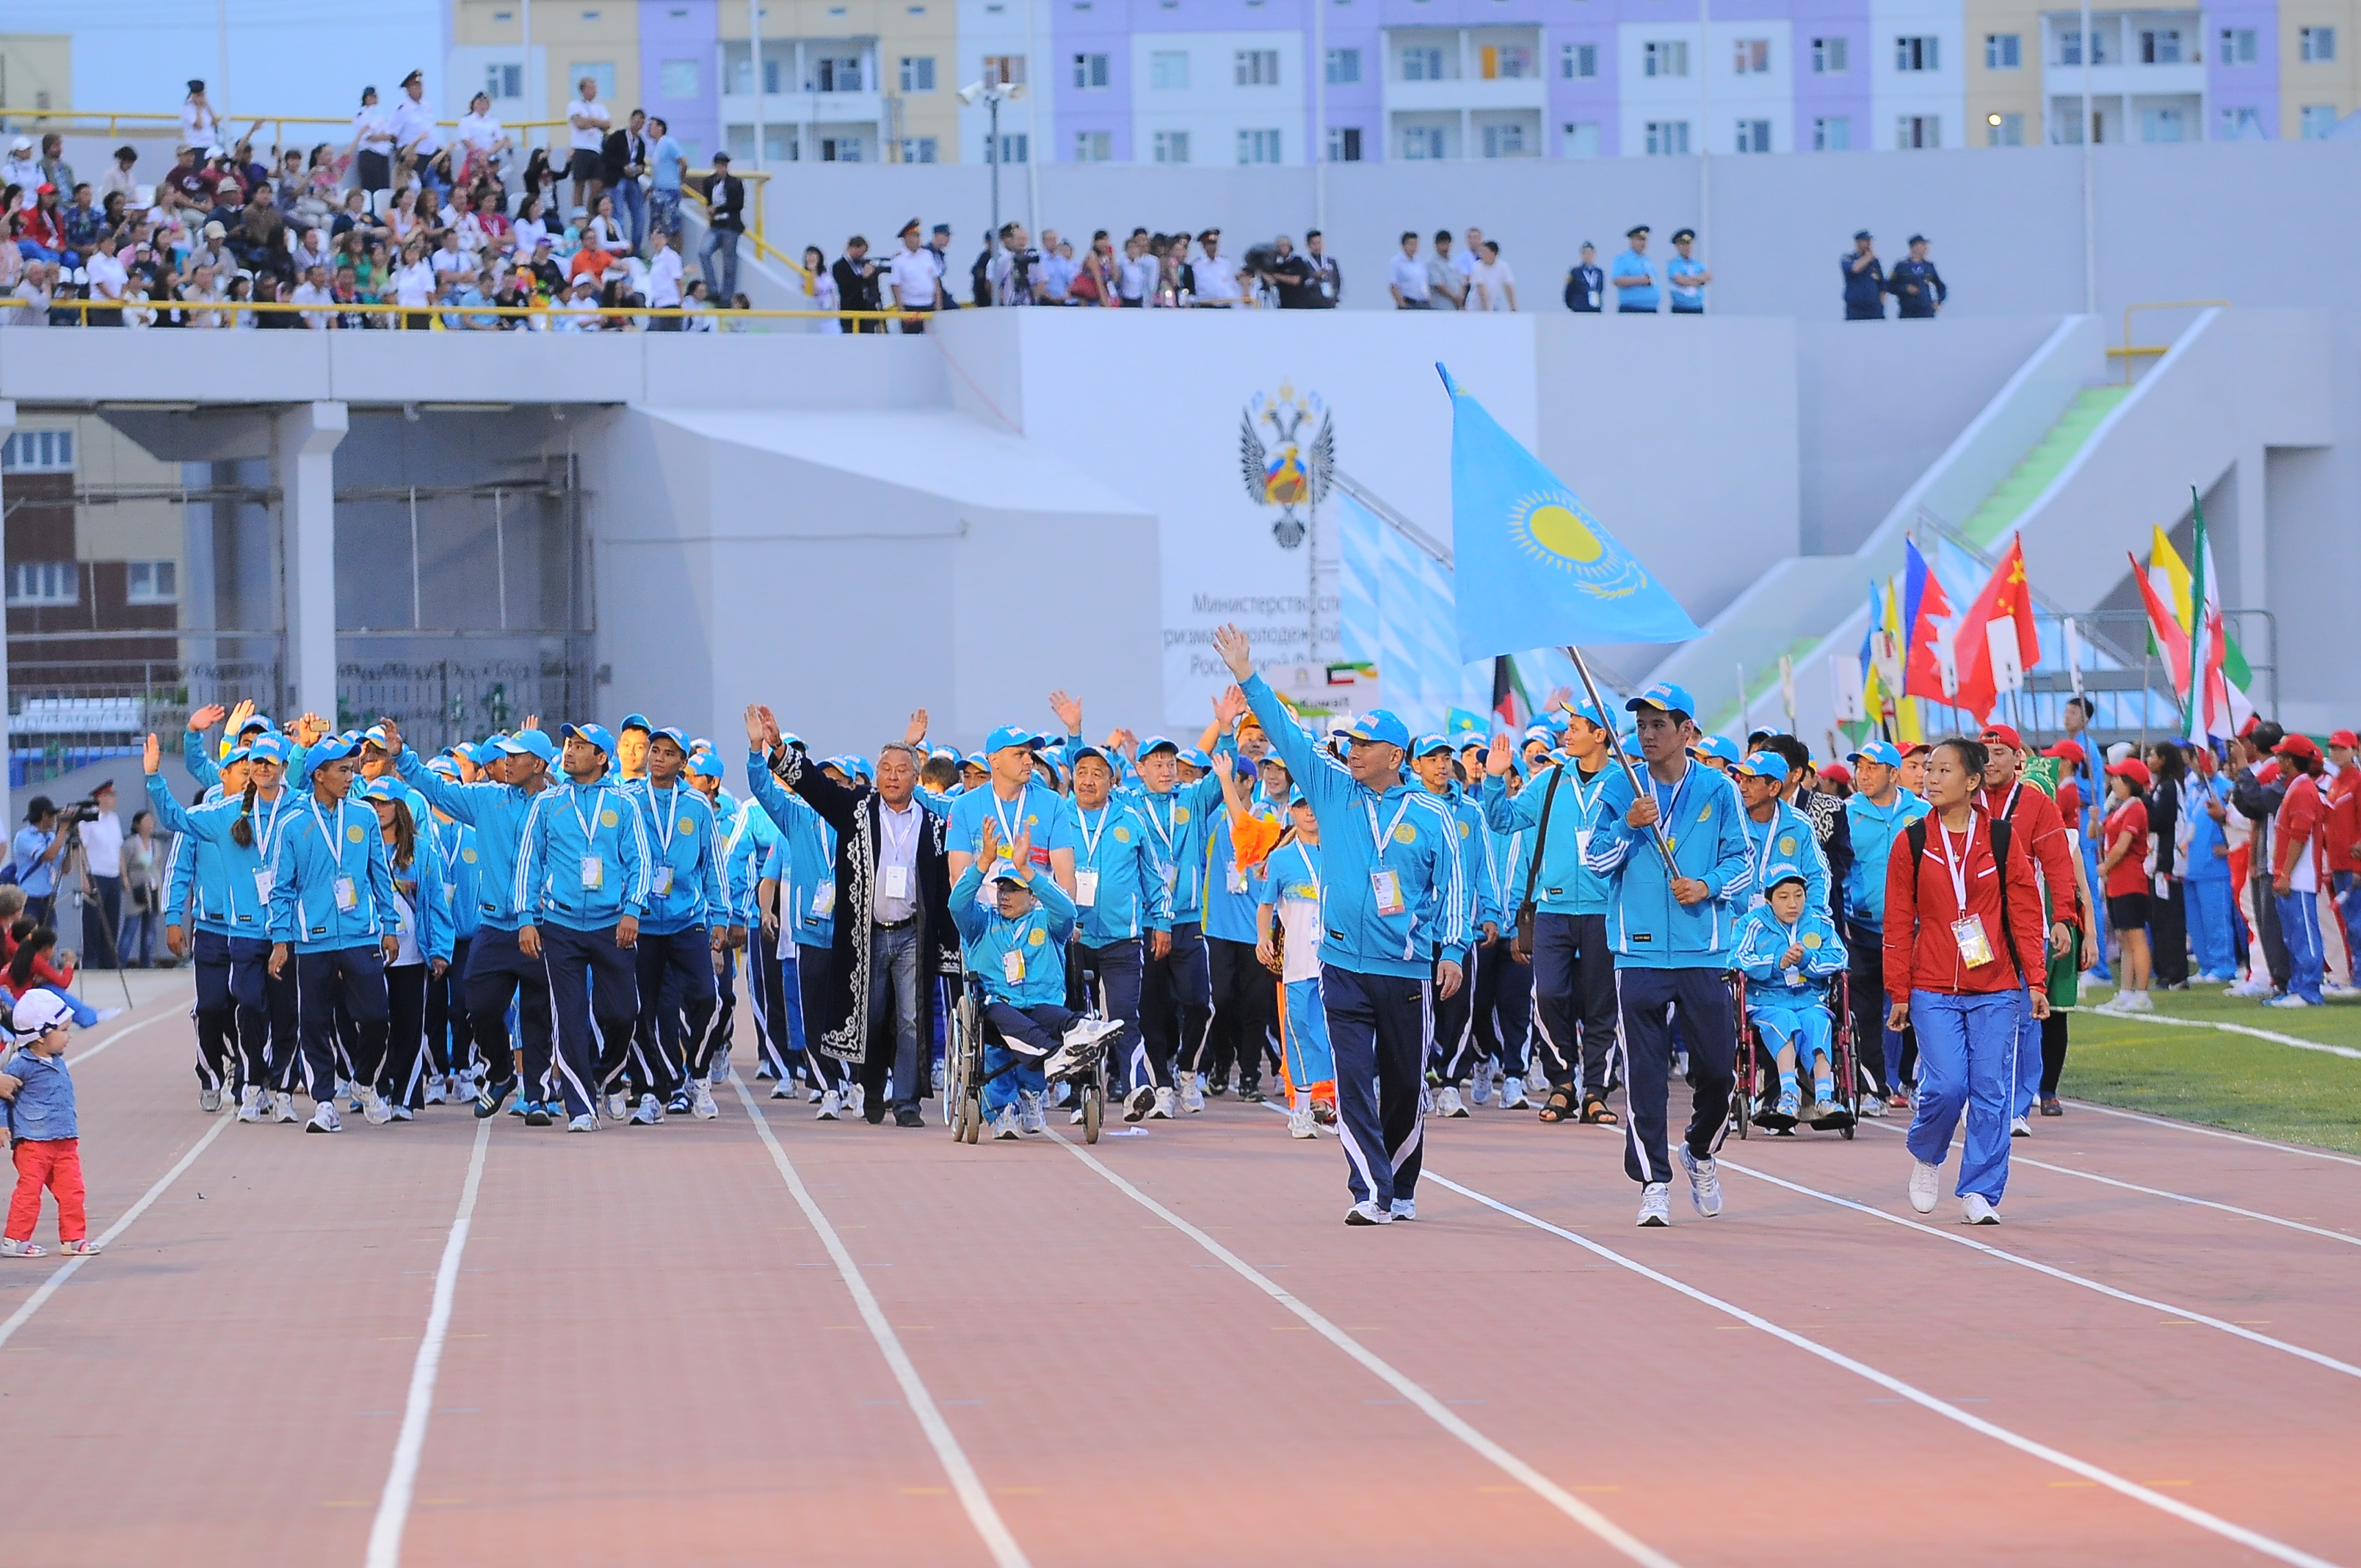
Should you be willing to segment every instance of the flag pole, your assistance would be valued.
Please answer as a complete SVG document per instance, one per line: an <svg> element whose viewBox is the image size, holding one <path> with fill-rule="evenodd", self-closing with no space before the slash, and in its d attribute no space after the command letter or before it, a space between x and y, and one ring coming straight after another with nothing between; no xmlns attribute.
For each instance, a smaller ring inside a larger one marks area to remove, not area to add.
<svg viewBox="0 0 2361 1568"><path fill-rule="evenodd" d="M1610 740L1610 752L1621 768L1637 801L1642 786L1638 774L1622 748L1619 730L1610 710L1601 696L1593 676L1578 647L1567 644L1565 650L1574 663L1592 705L1604 719ZM1668 877L1676 877L1679 873L1660 821L1650 828L1651 838L1663 860Z"/></svg>

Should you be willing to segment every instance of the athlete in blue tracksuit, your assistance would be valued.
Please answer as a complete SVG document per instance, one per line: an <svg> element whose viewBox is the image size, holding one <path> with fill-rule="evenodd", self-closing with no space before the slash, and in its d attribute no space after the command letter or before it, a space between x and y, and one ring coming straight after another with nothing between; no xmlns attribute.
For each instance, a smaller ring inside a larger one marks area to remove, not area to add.
<svg viewBox="0 0 2361 1568"><path fill-rule="evenodd" d="M1122 1047L1124 1065L1115 1080L1127 1122L1140 1122L1153 1110L1158 1087L1167 1087L1141 1030L1141 990L1145 963L1169 948L1170 934L1170 892L1161 864L1156 859L1153 837L1137 807L1112 794L1119 761L1102 748L1082 744L1072 754L1073 793L1069 806L1074 830L1077 919L1076 967L1087 996L1094 992L1099 1012L1127 1025Z"/></svg>
<svg viewBox="0 0 2361 1568"><path fill-rule="evenodd" d="M1340 762L1301 728L1255 667L1248 638L1232 626L1215 634L1215 644L1318 819L1324 886L1321 986L1336 1066L1340 1141L1348 1157L1349 1223L1367 1225L1415 1217L1414 1195L1422 1158L1421 1109L1423 1069L1432 1041L1433 993L1455 992L1463 983L1469 940L1466 895L1456 820L1445 803L1400 773L1411 738L1400 719L1384 709L1370 713L1345 731L1349 758Z"/></svg>
<svg viewBox="0 0 2361 1568"><path fill-rule="evenodd" d="M1767 885L1766 900L1742 920L1732 962L1747 978L1746 1013L1776 1061L1778 1093L1770 1109L1757 1120L1777 1131L1793 1125L1801 1113L1798 1070L1810 1072L1814 1091L1814 1124L1843 1124L1837 1094L1833 1030L1828 994L1830 979L1847 968L1847 956L1840 934L1828 910L1809 903L1809 865L1784 859L1758 870L1757 887ZM1738 1113L1753 1115L1756 1107L1741 1106Z"/></svg>
<svg viewBox="0 0 2361 1568"><path fill-rule="evenodd" d="M718 948L717 1006L702 1037L689 1041L688 1071L708 1084L728 1073L726 1051L734 1033L736 990L741 953L748 950L754 865L750 856L741 851L741 839L750 836L742 804L721 785L723 763L710 749L693 750L685 769L686 777L712 809L721 846L725 909L715 913L721 938Z"/></svg>
<svg viewBox="0 0 2361 1568"><path fill-rule="evenodd" d="M1489 783L1481 795L1468 797L1481 802L1485 814L1480 870L1498 924L1496 936L1486 948L1473 984L1479 1054L1501 1069L1500 1110L1531 1109L1524 1089L1531 1069L1535 973L1532 957L1520 957L1515 949L1516 916L1529 881L1538 883L1531 864L1533 832L1521 827L1502 831L1492 825ZM1488 759L1488 748L1479 747L1463 755L1463 766L1474 776Z"/></svg>
<svg viewBox="0 0 2361 1568"><path fill-rule="evenodd" d="M1202 1095L1196 1080L1210 1022L1212 1000L1209 956L1202 931L1204 836L1213 807L1221 802L1219 780L1211 774L1189 784L1179 782L1179 745L1164 736L1152 736L1139 743L1135 760L1139 787L1120 793L1138 814L1150 837L1152 853L1164 876L1170 921L1169 941L1160 959L1151 952L1142 980L1141 1026L1162 1088L1167 1081L1180 1084L1184 1108L1202 1111ZM1175 1109L1168 1093L1159 1092L1153 1114L1160 1120Z"/></svg>
<svg viewBox="0 0 2361 1568"><path fill-rule="evenodd" d="M1434 1038L1430 1073L1437 1083L1436 1108L1445 1117L1465 1117L1469 1113L1457 1086L1472 1078L1480 1048L1475 1009L1482 970L1496 960L1496 950L1483 944L1497 938L1502 917L1490 891L1490 878L1485 874L1484 839L1488 833L1483 809L1454 779L1452 741L1442 734L1429 734L1414 741L1411 763L1424 789L1446 804L1457 834L1465 892L1463 918L1471 937L1463 984L1450 997L1438 997L1434 1004Z"/></svg>
<svg viewBox="0 0 2361 1568"><path fill-rule="evenodd" d="M1756 873L1747 907L1760 907L1770 895L1763 875L1775 862L1789 863L1805 872L1808 909L1833 915L1829 873L1810 818L1781 798L1779 791L1788 775L1787 761L1775 751L1763 751L1751 754L1731 766L1729 773L1739 782L1740 794L1747 808L1741 819Z"/></svg>
<svg viewBox="0 0 2361 1568"><path fill-rule="evenodd" d="M615 753L615 739L602 726L568 724L563 728L565 781L533 797L520 835L513 896L520 916L519 944L525 956L544 961L556 1035L557 1077L569 1132L597 1131L600 1056L598 1038L629 1040L639 1013L637 970L631 950L649 900L653 861L644 819L631 796L608 776ZM526 1112L527 1124L548 1124L554 1108L545 1102Z"/></svg>
<svg viewBox="0 0 2361 1568"><path fill-rule="evenodd" d="M352 742L335 737L309 749L310 794L283 806L285 819L276 836L269 920L272 973L296 972L302 1053L315 1113L306 1130L331 1134L342 1131L334 1096L337 1074L335 1020L339 1006L355 1025L352 1069L369 1122L380 1124L391 1119L391 1109L376 1086L382 1075L390 1024L385 967L400 951L393 882L377 815L368 804L348 798L354 768Z"/></svg>
<svg viewBox="0 0 2361 1568"><path fill-rule="evenodd" d="M963 940L966 961L983 990L984 1014L996 1037L987 1041L983 1057L982 1107L995 1138L1008 1139L1046 1131L1042 1102L1049 1072L1060 1065L1064 1036L1080 1020L1065 1004L1068 992L1064 953L1075 928L1076 906L1045 867L994 855L972 861L950 891L950 913Z"/></svg>
<svg viewBox="0 0 2361 1568"><path fill-rule="evenodd" d="M748 800L735 802L734 810L725 828L725 850L733 901L747 932L744 961L746 992L756 1031L755 1079L778 1076L773 1062L772 1033L781 1015L776 995L782 984L774 942L764 939L758 897L760 882L766 876L765 861L781 838L768 813ZM717 1058L728 1050L730 1035L722 1030Z"/></svg>
<svg viewBox="0 0 2361 1568"><path fill-rule="evenodd" d="M1754 882L1739 793L1730 779L1688 756L1694 704L1683 687L1658 682L1630 700L1643 760L1638 792L1622 768L1609 773L1590 820L1586 864L1611 881L1607 938L1615 955L1630 1113L1626 1172L1643 1188L1639 1223L1651 1227L1668 1223L1667 1104L1675 1008L1690 1063L1694 1104L1680 1155L1697 1212L1710 1218L1720 1212L1721 1195L1711 1151L1728 1114L1734 1080L1735 1031L1725 975Z"/></svg>
<svg viewBox="0 0 2361 1568"><path fill-rule="evenodd" d="M434 839L419 825L423 810L409 817L411 846L405 861L401 845L402 814L409 814L414 794L390 776L379 776L353 792L352 797L370 805L378 818L393 888L386 929L397 938L398 948L385 967L389 1003L389 1035L375 1086L397 1120L410 1120L424 1104L430 1057L425 1047L429 988L447 974L454 952L454 926L446 900L449 875Z"/></svg>
<svg viewBox="0 0 2361 1568"><path fill-rule="evenodd" d="M448 1080L445 1092L452 1102L473 1099L473 1029L466 1001L466 979L471 948L480 920L480 881L477 830L429 804L416 823L420 835L432 838L445 871L444 905L451 925L453 938L449 966L442 974L428 977L425 1020L428 1072L441 1074ZM458 781L457 767L450 758L441 756L427 764L439 779L455 785Z"/></svg>
<svg viewBox="0 0 2361 1568"><path fill-rule="evenodd" d="M1255 1104L1265 1100L1260 1086L1264 1059L1276 1054L1277 999L1271 978L1257 959L1257 868L1242 859L1234 830L1240 813L1260 819L1266 844L1275 839L1278 824L1268 793L1275 787L1283 800L1291 787L1280 759L1269 755L1258 766L1248 754L1225 748L1213 754L1207 776L1222 792L1207 820L1199 871L1212 1006L1208 1036L1197 1067L1218 1093L1225 1091L1231 1067L1235 1064L1241 1100ZM1231 772L1231 788L1220 784L1224 771Z"/></svg>
<svg viewBox="0 0 2361 1568"><path fill-rule="evenodd" d="M523 828L558 753L545 734L526 729L501 740L500 758L487 766L488 778L470 784L450 784L431 772L410 748L399 751L396 761L401 778L423 794L431 806L476 828L478 861L478 932L471 948L466 987L467 1005L485 1073L474 1108L479 1119L497 1115L511 1091L533 1105L546 1104L553 1059L549 971L538 954L524 952L520 933L525 919L516 901L515 885ZM506 1014L512 1000L517 1007L522 1059L522 1079L515 1069Z"/></svg>
<svg viewBox="0 0 2361 1568"><path fill-rule="evenodd" d="M200 1086L219 1093L234 1040L240 1121L295 1121L291 1092L299 1049L294 978L269 972L269 905L278 838L293 798L282 783L289 745L282 736L266 734L232 751L226 762L238 791L185 810L173 797L159 773L160 751L151 743L144 788L161 828L176 836L165 897L169 941L192 907L196 921L191 949L195 974Z"/></svg>
<svg viewBox="0 0 2361 1568"><path fill-rule="evenodd" d="M728 927L730 912L724 876L725 848L710 805L685 781L688 740L677 728L653 730L646 750L647 776L620 786L640 810L651 862L648 905L635 947L640 1013L631 1036L605 1039L601 1076L609 1093L620 1083L635 1122L654 1123L664 1109L709 1120L716 1113L705 1078L688 1060L689 1042L703 1042L716 1001L713 931Z"/></svg>

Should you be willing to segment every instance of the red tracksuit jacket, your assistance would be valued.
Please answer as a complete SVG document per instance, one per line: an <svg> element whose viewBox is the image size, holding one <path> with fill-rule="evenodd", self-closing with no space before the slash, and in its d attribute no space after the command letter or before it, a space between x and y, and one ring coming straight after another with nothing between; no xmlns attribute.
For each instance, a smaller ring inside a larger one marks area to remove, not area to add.
<svg viewBox="0 0 2361 1568"><path fill-rule="evenodd" d="M1926 851L1913 863L1907 832L1895 834L1889 862L1883 935L1885 991L1892 1001L1907 1002L1914 989L1954 994L1994 993L2040 983L2046 972L2041 901L2021 831L2013 826L2005 867L1996 865L1991 850L1991 816L1977 805L1963 868L1968 893L1965 912L1981 916L1994 961L1971 968L1964 964L1952 927L1962 913L1951 883L1939 813L1926 817ZM1948 836L1951 856L1961 854L1961 835ZM2014 936L2015 963L2007 946Z"/></svg>

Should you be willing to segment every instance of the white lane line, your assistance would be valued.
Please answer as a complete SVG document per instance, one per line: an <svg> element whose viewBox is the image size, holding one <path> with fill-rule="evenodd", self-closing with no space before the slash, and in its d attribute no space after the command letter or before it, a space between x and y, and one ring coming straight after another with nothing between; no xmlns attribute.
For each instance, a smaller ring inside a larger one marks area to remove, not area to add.
<svg viewBox="0 0 2361 1568"><path fill-rule="evenodd" d="M78 1068L126 1036L157 1023L176 1017L186 1017L183 1014L167 1012L159 1014L118 1028L89 1047L68 1058L69 1069Z"/></svg>
<svg viewBox="0 0 2361 1568"><path fill-rule="evenodd" d="M127 1211L94 1240L103 1249L109 1245L162 1196L208 1146L232 1124L228 1117L216 1118L213 1126ZM78 1255L55 1270L0 1327L0 1346L5 1346L14 1335L65 1282L90 1260Z"/></svg>
<svg viewBox="0 0 2361 1568"><path fill-rule="evenodd" d="M2337 1046L2235 1023L2180 1018L2154 1014L2114 1014L2092 1007L2066 1007L2065 1012L2139 1024L2154 1024L2169 1027L2199 1028L2235 1034L2287 1047L2361 1060L2361 1048Z"/></svg>
<svg viewBox="0 0 2361 1568"><path fill-rule="evenodd" d="M2185 1307L2129 1292L1985 1243L1968 1234L1910 1219L1735 1163L1724 1157L1720 1166L1766 1183L1941 1240L2121 1301L2164 1312L2174 1318L2200 1323L2249 1342L2308 1361L2327 1369L2361 1380L2361 1365L2356 1365Z"/></svg>
<svg viewBox="0 0 2361 1568"><path fill-rule="evenodd" d="M2190 1134L2236 1142L2285 1154L2361 1168L2361 1158L2171 1119L2154 1116L2079 1100L2068 1102L2078 1109Z"/></svg>
<svg viewBox="0 0 2361 1568"><path fill-rule="evenodd" d="M400 1563L402 1540L428 1427L441 1361L452 1317L457 1276L478 1199L489 1134L495 1119L478 1120L463 1190L436 1274L426 1326L413 1364L402 1423L368 1541L365 1562L368 1568L393 1568Z"/></svg>
<svg viewBox="0 0 2361 1568"><path fill-rule="evenodd" d="M2299 1568L2337 1568L2329 1562L2199 1508L1980 1417L1844 1354L1577 1234L1427 1169L1422 1179L1444 1187L1497 1212L1575 1244L1604 1260L1653 1281L1878 1386L1949 1420L2216 1535Z"/></svg>
<svg viewBox="0 0 2361 1568"><path fill-rule="evenodd" d="M821 1240L973 1526L999 1568L1030 1568L1026 1556L999 1513L837 1232L814 1200L769 1125L763 1111L734 1069L729 1079L793 1197Z"/></svg>
<svg viewBox="0 0 2361 1568"><path fill-rule="evenodd" d="M1477 1430L1426 1389L1363 1346L1356 1340L1183 1218L1148 1195L1070 1140L1054 1133L1061 1146L1126 1195L1181 1233L1383 1381L1422 1412L1485 1459L1630 1560L1654 1568L1676 1568L1673 1559L1648 1545Z"/></svg>
<svg viewBox="0 0 2361 1568"><path fill-rule="evenodd" d="M2361 1247L2361 1236L2178 1192L2146 1186L2046 1162L2012 1151L2010 1163L2200 1207L2203 1207ZM1879 1123L1871 1124L1887 1132L1906 1136L1905 1130Z"/></svg>

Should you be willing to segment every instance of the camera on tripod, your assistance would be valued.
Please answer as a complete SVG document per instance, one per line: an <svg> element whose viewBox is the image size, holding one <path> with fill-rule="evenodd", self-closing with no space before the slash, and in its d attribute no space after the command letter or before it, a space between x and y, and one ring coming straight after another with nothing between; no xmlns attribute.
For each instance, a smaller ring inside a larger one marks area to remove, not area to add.
<svg viewBox="0 0 2361 1568"><path fill-rule="evenodd" d="M59 830L62 831L69 826L95 821L103 815L103 810L93 796L70 803L60 808L58 819Z"/></svg>

